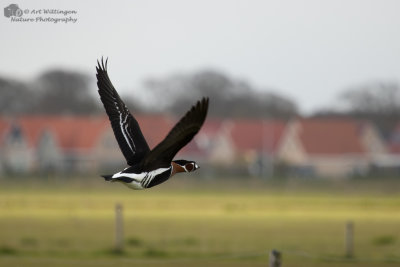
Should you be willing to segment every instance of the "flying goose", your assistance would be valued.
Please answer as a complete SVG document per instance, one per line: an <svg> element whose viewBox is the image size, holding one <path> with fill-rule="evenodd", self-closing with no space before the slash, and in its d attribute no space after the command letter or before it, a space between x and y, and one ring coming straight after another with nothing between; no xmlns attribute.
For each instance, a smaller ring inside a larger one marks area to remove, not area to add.
<svg viewBox="0 0 400 267"><path fill-rule="evenodd" d="M99 95L110 121L116 139L128 165L125 169L112 175L103 175L102 177L107 181L113 182L118 181L133 189L143 189L150 188L164 182L177 173L184 172L192 172L199 168L196 162L185 160L173 160L174 156L187 144L191 141L201 128L207 115L209 100L208 98L203 98L194 105L181 119L172 129L165 138L156 147L151 150L148 145L137 121L131 114L109 79L107 71L108 58L104 63L103 58L96 67L97 73L96 75Z"/></svg>

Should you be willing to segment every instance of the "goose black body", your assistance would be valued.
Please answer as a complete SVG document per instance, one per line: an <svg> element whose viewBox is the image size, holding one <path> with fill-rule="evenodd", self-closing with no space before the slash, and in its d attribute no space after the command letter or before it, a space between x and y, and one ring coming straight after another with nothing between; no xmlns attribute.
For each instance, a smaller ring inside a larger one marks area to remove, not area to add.
<svg viewBox="0 0 400 267"><path fill-rule="evenodd" d="M115 136L121 150L127 162L128 167L121 171L112 175L107 175L101 176L107 181L117 181L122 183L133 189L143 189L152 187L164 182L177 173L184 172L192 172L199 168L196 162L185 160L172 160L175 156L185 145L189 143L198 132L205 121L208 109L209 99L204 97L194 105L171 130L165 138L154 148L151 151L142 133L139 124L129 111L112 84L107 73L107 61L102 60L98 64L96 68L97 73L96 75L99 95L110 121Z"/></svg>

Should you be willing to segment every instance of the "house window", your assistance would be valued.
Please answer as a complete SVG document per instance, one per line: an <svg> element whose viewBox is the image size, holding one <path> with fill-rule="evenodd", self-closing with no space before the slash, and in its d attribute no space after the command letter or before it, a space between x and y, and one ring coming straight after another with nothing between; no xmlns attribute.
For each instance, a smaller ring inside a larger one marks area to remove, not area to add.
<svg viewBox="0 0 400 267"><path fill-rule="evenodd" d="M23 144L23 136L21 128L19 126L13 125L10 132L9 139L10 143L13 144Z"/></svg>

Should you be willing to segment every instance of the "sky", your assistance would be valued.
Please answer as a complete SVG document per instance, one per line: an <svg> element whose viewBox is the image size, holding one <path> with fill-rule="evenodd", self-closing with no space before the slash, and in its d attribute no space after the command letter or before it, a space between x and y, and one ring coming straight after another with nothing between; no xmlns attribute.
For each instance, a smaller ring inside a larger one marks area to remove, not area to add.
<svg viewBox="0 0 400 267"><path fill-rule="evenodd" d="M88 1L0 0L3 8L15 3L24 13L21 18L30 18L36 21L12 22L10 18L0 17L1 46L0 53L0 75L29 81L48 69L61 68L85 72L94 77L96 60L103 55L109 57L109 73L115 87L122 93L143 96L143 81L150 77L163 78L175 73L188 73L211 68L222 72L236 79L244 80L259 90L272 90L297 102L302 113L308 113L337 103L339 95L346 89L373 82L400 82L400 0L336 0L332 1L310 0L277 1L237 0L176 0ZM77 22L36 22L37 17L72 18ZM33 13L45 9L68 10L78 13L65 15Z"/></svg>

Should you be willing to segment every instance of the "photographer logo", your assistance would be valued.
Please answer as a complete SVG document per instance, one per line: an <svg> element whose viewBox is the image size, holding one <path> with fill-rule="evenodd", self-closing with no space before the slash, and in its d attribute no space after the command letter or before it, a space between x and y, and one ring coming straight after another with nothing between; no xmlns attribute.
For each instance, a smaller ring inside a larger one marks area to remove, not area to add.
<svg viewBox="0 0 400 267"><path fill-rule="evenodd" d="M8 18L13 17L21 17L23 15L23 11L19 7L17 4L10 4L10 5L4 8L4 16Z"/></svg>
<svg viewBox="0 0 400 267"><path fill-rule="evenodd" d="M63 23L67 24L70 23L76 23L78 19L76 10L68 9L51 9L45 8L21 9L18 4L10 4L4 8L4 17L9 19L10 22L15 23L28 23L26 22L35 23L54 23L52 24Z"/></svg>

